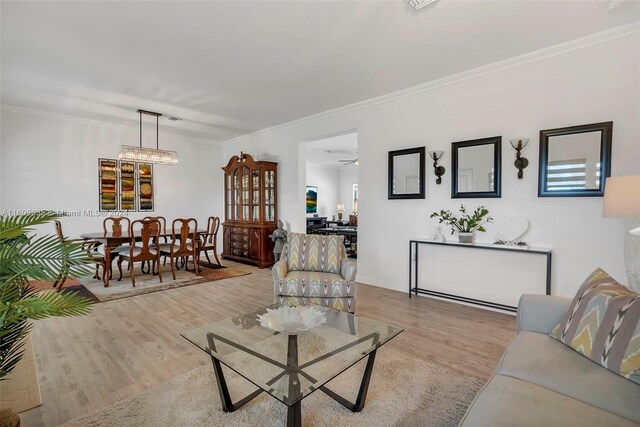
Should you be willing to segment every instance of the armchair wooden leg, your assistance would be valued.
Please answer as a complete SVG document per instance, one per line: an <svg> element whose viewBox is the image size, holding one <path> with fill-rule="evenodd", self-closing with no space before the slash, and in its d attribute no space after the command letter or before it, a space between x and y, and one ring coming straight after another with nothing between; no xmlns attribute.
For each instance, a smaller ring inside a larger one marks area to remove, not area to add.
<svg viewBox="0 0 640 427"><path fill-rule="evenodd" d="M131 271L131 278L132 286L135 287L135 268L136 267L132 266Z"/></svg>
<svg viewBox="0 0 640 427"><path fill-rule="evenodd" d="M194 263L193 261L194 265L195 274L198 275L199 275L199 264L197 259L196 258L196 254L194 251L193 257Z"/></svg>
<svg viewBox="0 0 640 427"><path fill-rule="evenodd" d="M210 266L214 265L213 264L209 257L207 250L204 251L205 255L205 256Z"/></svg>
<svg viewBox="0 0 640 427"><path fill-rule="evenodd" d="M157 260L158 270L158 275L161 283L163 282L161 270L160 265L160 258L159 256Z"/></svg>

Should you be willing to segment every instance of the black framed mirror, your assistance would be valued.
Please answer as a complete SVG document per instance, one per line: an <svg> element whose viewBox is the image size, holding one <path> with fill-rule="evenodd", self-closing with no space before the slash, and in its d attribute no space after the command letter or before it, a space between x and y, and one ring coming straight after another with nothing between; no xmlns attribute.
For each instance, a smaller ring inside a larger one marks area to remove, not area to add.
<svg viewBox="0 0 640 427"><path fill-rule="evenodd" d="M604 195L604 187L606 178L610 176L611 151L612 133L613 122L598 123L554 129L540 131L540 154L538 186L538 197L596 197Z"/></svg>
<svg viewBox="0 0 640 427"><path fill-rule="evenodd" d="M501 136L487 138L457 142L452 143L452 198L501 198Z"/></svg>
<svg viewBox="0 0 640 427"><path fill-rule="evenodd" d="M388 154L388 199L425 199L425 147L415 148L391 151Z"/></svg>

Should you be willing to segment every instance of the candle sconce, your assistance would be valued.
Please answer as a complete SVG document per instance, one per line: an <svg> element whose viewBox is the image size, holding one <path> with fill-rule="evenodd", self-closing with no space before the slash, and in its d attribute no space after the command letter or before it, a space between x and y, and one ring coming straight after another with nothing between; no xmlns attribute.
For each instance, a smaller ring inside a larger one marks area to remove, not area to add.
<svg viewBox="0 0 640 427"><path fill-rule="evenodd" d="M434 162L433 165L434 169L434 173L436 176L436 184L441 184L442 180L442 176L444 175L446 170L443 166L438 166L438 162L442 156L444 152L442 151L429 151L429 155Z"/></svg>
<svg viewBox="0 0 640 427"><path fill-rule="evenodd" d="M525 147L530 140L527 138L520 138L518 139L511 139L510 142L512 146L516 151L516 160L514 161L514 165L518 170L518 179L523 179L523 170L528 166L529 162L527 158L521 156L521 152Z"/></svg>

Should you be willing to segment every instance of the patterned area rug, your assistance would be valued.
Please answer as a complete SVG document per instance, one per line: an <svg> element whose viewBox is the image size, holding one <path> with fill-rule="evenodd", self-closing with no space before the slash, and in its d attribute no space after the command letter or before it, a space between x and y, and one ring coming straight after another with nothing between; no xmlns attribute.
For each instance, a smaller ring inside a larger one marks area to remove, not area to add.
<svg viewBox="0 0 640 427"><path fill-rule="evenodd" d="M196 276L192 269L188 273L182 269L176 271L176 280L173 280L169 264L162 268L163 283L161 283L157 275L143 274L136 264L136 287L132 286L130 274L124 270L122 281L117 281L119 274L114 264L113 277L110 281L109 287L105 288L102 281L91 277L84 277L77 279L69 279L65 282L62 292L76 292L96 302L102 302L155 292L170 289L242 276L250 274L251 273L237 268L219 267L212 267L200 265L200 275ZM38 281L34 280L29 283L40 290L52 290L52 282ZM127 266L123 264L123 269Z"/></svg>
<svg viewBox="0 0 640 427"><path fill-rule="evenodd" d="M304 426L351 426L355 427L390 426L456 426L475 395L482 385L482 381L476 378L459 374L421 360L409 358L384 346L378 351L365 407L359 414L351 412L318 390L302 401L302 421ZM110 406L95 414L81 417L66 423L64 427L194 426L283 426L286 419L286 406L264 393L234 413L224 413L221 408L212 366L207 364L150 389L140 395ZM361 362L328 383L328 387L354 401L365 364ZM225 375L233 399L237 400L253 391L253 386L247 381L225 368Z"/></svg>

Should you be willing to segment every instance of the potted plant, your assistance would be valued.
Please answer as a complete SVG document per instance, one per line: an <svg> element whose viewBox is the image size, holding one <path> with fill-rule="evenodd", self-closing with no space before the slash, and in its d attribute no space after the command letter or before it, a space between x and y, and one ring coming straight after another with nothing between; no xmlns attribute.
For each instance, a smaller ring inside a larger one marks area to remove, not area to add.
<svg viewBox="0 0 640 427"><path fill-rule="evenodd" d="M439 222L451 226L451 234L457 231L460 243L472 243L475 231L485 232L484 224L492 222L492 218L488 216L489 212L483 205L475 209L472 214L467 214L465 207L462 204L459 210L460 214L459 218L448 210L442 210L439 212L433 212L429 218L438 218Z"/></svg>
<svg viewBox="0 0 640 427"><path fill-rule="evenodd" d="M4 380L24 355L25 337L33 325L30 321L56 316L74 316L86 314L90 309L91 300L80 296L74 292L60 293L53 291L38 293L36 289L29 284L29 279L45 280L54 280L62 275L69 277L76 277L90 273L88 266L88 255L81 243L68 240L60 240L55 236L28 236L35 225L46 223L59 216L45 211L24 215L0 216L0 381ZM3 410L0 416L0 425L19 425L19 418L11 410Z"/></svg>

